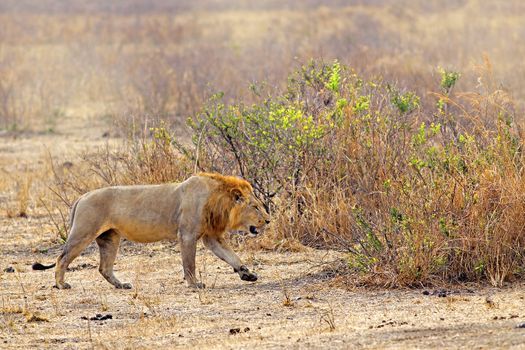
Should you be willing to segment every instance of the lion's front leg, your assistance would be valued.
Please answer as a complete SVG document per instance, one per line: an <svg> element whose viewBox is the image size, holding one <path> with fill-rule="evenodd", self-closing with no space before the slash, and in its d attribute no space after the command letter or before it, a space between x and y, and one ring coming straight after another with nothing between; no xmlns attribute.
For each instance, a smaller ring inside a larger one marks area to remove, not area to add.
<svg viewBox="0 0 525 350"><path fill-rule="evenodd" d="M192 234L187 231L179 231L179 239L181 247L181 251L184 274L184 278L188 286L194 288L203 288L205 287L203 283L197 281L195 271L196 246L197 242L196 237Z"/></svg>
<svg viewBox="0 0 525 350"><path fill-rule="evenodd" d="M218 238L214 237L204 236L203 239L204 244L218 257L222 260L226 262L233 267L234 271L238 273L241 279L245 281L256 281L258 277L255 273L249 271L247 267L243 265L240 259L227 243L225 242L223 238Z"/></svg>

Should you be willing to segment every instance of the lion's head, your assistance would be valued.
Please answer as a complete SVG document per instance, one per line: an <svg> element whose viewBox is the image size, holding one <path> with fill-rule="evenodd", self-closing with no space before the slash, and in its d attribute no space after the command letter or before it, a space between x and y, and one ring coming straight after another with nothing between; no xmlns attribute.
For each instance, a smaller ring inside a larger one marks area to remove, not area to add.
<svg viewBox="0 0 525 350"><path fill-rule="evenodd" d="M247 181L235 177L216 174L201 173L200 176L206 176L216 181L218 185L215 190L211 193L204 208L204 221L203 223L205 232L213 234L219 234L227 230L236 230L255 235L259 234L262 230L269 222L269 216L263 204L254 196L252 187Z"/></svg>
<svg viewBox="0 0 525 350"><path fill-rule="evenodd" d="M262 232L262 230L269 222L269 216L263 204L252 194L247 197L240 197L237 199L238 203L232 210L230 214L230 230L238 230L255 236Z"/></svg>

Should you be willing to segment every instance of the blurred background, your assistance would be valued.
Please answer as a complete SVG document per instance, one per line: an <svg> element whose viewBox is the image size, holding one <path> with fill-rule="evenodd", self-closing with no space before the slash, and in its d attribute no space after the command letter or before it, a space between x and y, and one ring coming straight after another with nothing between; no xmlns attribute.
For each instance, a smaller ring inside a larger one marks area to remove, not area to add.
<svg viewBox="0 0 525 350"><path fill-rule="evenodd" d="M439 67L462 73L457 90L474 91L479 84L477 68L490 69L494 84L510 93L518 107L523 107L525 88L522 80L525 74L525 2L518 0L496 1L468 0L406 0L402 1L370 0L337 0L317 1L271 0L261 1L239 0L152 0L148 1L130 0L68 0L1 0L0 8L0 130L55 130L71 116L89 116L113 121L161 117L182 128L186 118L198 112L203 102L213 91L224 91L227 99L247 98L248 87L251 83L264 81L271 87L283 87L289 73L312 58L332 62L336 58L362 76L372 78L380 76L422 96L439 89Z"/></svg>

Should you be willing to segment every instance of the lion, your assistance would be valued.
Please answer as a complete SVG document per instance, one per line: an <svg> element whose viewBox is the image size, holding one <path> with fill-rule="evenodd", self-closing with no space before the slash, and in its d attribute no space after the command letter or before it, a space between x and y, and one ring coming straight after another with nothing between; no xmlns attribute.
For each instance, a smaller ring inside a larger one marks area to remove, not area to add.
<svg viewBox="0 0 525 350"><path fill-rule="evenodd" d="M257 281L257 275L248 269L227 243L224 236L225 232L235 230L254 235L259 234L269 222L269 215L264 206L254 195L253 189L249 182L239 178L212 173L199 173L178 184L117 186L98 189L82 195L72 206L70 220L70 232L62 252L55 263L48 266L36 262L32 269L41 270L56 267L55 272L56 287L60 289L70 289L70 285L64 281L65 273L70 263L95 239L99 247L100 255L99 273L110 283L118 289L132 289L131 283L121 283L114 274L113 267L121 239L125 238L135 242L146 243L164 240L178 240L181 250L184 277L189 287L204 288L203 284L196 279L195 268L196 245L199 238L219 258L231 265L243 281Z"/></svg>

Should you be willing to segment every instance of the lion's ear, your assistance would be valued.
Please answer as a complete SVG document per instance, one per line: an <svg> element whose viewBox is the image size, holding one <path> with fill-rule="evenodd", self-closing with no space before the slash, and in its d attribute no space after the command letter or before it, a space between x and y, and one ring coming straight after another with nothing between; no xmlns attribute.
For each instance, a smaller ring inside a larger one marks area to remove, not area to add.
<svg viewBox="0 0 525 350"><path fill-rule="evenodd" d="M239 189L235 188L231 190L231 193L236 203L240 203L244 201L244 198L242 193Z"/></svg>

